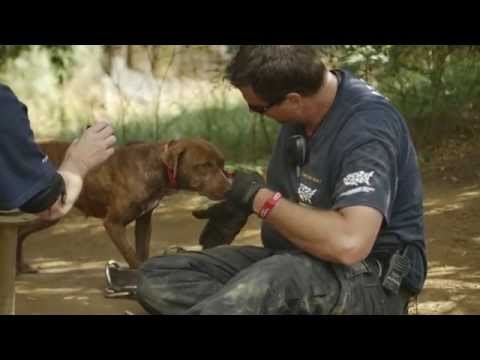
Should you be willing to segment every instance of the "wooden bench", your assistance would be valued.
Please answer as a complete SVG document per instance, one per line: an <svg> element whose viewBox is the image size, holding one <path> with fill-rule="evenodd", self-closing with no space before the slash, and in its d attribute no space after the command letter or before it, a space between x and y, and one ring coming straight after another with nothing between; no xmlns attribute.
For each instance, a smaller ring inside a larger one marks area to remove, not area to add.
<svg viewBox="0 0 480 360"><path fill-rule="evenodd" d="M24 213L16 210L6 212L0 211L0 315L15 315L15 288L16 266L16 250L18 225L31 221L35 219L34 215Z"/></svg>

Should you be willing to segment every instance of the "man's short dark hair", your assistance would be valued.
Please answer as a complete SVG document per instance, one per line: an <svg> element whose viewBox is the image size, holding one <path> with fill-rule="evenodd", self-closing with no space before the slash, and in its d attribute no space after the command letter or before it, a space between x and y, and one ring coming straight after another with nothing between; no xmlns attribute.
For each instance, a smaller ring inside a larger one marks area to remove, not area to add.
<svg viewBox="0 0 480 360"><path fill-rule="evenodd" d="M242 45L226 69L226 77L236 88L251 86L255 93L264 100L268 102L274 102L281 99L291 92L296 92L304 96L314 95L323 85L326 69L325 65L319 58L313 46L303 45Z"/></svg>

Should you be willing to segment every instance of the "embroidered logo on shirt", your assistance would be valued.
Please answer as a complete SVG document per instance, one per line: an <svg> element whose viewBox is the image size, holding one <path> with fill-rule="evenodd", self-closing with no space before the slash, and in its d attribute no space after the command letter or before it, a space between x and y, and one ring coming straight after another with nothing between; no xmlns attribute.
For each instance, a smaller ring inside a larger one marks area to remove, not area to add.
<svg viewBox="0 0 480 360"><path fill-rule="evenodd" d="M301 201L308 204L311 204L311 200L317 191L317 189L312 189L309 187L301 183L300 184L298 188L298 194L300 198Z"/></svg>
<svg viewBox="0 0 480 360"><path fill-rule="evenodd" d="M365 172L364 170L349 174L345 177L344 177L343 181L346 186L357 186L362 184L370 186L370 178L374 175L374 171L369 172Z"/></svg>
<svg viewBox="0 0 480 360"><path fill-rule="evenodd" d="M47 155L41 160L44 165L48 160L48 155Z"/></svg>
<svg viewBox="0 0 480 360"><path fill-rule="evenodd" d="M314 182L314 183L319 184L323 181L321 179L314 176L307 174L309 173L302 172L301 177L308 181Z"/></svg>

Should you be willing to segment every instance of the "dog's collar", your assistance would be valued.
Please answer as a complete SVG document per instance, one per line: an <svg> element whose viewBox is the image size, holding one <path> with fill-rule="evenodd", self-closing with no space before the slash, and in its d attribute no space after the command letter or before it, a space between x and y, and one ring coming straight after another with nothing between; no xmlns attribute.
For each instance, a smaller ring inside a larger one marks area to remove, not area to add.
<svg viewBox="0 0 480 360"><path fill-rule="evenodd" d="M234 179L232 178L236 175L234 174L236 173L228 171L224 169L223 168L223 172L226 177L230 179Z"/></svg>
<svg viewBox="0 0 480 360"><path fill-rule="evenodd" d="M165 161L162 160L164 166L166 171L168 180L169 186L175 189L177 189L178 188L177 179L176 180L174 169L173 169L170 167L168 165ZM164 146L164 151L165 153L168 149L168 144L167 142Z"/></svg>
<svg viewBox="0 0 480 360"><path fill-rule="evenodd" d="M169 183L169 184L172 188L177 189L177 182L174 173L173 169L169 167L164 163L166 170Z"/></svg>

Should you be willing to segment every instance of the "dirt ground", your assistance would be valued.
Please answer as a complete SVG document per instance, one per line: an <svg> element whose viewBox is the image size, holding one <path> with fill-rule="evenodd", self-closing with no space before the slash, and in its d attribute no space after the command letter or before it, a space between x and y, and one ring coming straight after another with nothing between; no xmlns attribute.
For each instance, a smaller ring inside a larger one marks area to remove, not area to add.
<svg viewBox="0 0 480 360"><path fill-rule="evenodd" d="M25 260L34 267L39 270L39 274L22 274L16 277L16 314L123 314L127 311L137 314L144 314L143 309L134 301L127 299L105 299L104 294L105 283L104 270L107 260L113 259L126 264L104 230L101 220L92 218L86 218L75 210L59 224L51 228L31 235L24 244ZM154 212L152 230L151 255L159 254L168 246L187 246L198 245L198 236L204 224L204 220L198 220L191 215L191 210L204 206L209 202L206 198L183 192L166 198ZM235 241L236 245L251 244L260 245L259 234L259 221L252 216L249 222ZM130 240L134 239L133 226L128 226L128 235Z"/></svg>
<svg viewBox="0 0 480 360"><path fill-rule="evenodd" d="M480 223L478 219L480 212L480 158L476 149L467 149L460 155L454 153L441 157L424 172L425 210L426 232L428 241L429 273L425 289L418 299L418 305L411 308L411 313L426 314L480 314ZM136 302L128 299L105 299L103 293L105 284L104 273L105 262L111 259L122 260L103 228L100 220L84 217L74 211L56 227L32 235L25 243L25 256L27 261L41 271L37 274L21 275L17 277L16 288L17 292L16 307L17 314L123 314L127 311L137 314L145 313ZM187 193L181 193L164 200L154 214L152 248L153 255L172 245L196 245L196 240L204 222L193 218L190 211L205 204L207 199ZM259 244L259 221L252 216L248 224L237 238L235 244ZM133 228L129 227L129 237L133 240Z"/></svg>

